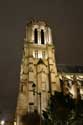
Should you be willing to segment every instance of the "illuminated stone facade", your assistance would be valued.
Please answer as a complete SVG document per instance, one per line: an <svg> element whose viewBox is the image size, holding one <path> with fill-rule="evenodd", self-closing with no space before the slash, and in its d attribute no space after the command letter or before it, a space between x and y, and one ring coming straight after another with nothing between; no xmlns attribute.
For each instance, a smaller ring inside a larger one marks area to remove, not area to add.
<svg viewBox="0 0 83 125"><path fill-rule="evenodd" d="M59 74L60 81L61 79L63 83L62 88L62 90L64 94L64 95L68 95L69 94L72 98L77 100L80 95L80 99L83 100L83 73L65 73L67 72L61 73L59 71L58 75Z"/></svg>
<svg viewBox="0 0 83 125"><path fill-rule="evenodd" d="M34 109L37 109L40 114L40 102L41 104L41 110L45 109L47 105L48 98L50 94L54 93L55 90L60 92L61 91L60 87L60 83L59 78L57 72L55 56L55 47L53 44L51 30L50 28L45 22L41 21L32 21L26 25L26 36L24 40L24 47L22 61L21 65L20 78L19 92L18 96L16 113L17 125L21 125L20 120L21 116L28 111L34 111ZM33 84L35 84L36 85L35 90L36 91L34 95L33 91ZM41 93L41 103L40 100L40 95L37 93Z"/></svg>

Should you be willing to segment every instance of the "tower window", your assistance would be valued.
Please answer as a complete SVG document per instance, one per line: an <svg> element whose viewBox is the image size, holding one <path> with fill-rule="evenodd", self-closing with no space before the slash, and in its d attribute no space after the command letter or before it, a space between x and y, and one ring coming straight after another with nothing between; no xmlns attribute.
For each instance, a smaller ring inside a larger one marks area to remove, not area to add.
<svg viewBox="0 0 83 125"><path fill-rule="evenodd" d="M44 44L44 32L45 31L41 30L41 44Z"/></svg>
<svg viewBox="0 0 83 125"><path fill-rule="evenodd" d="M37 43L38 43L38 32L36 28L34 31L34 42Z"/></svg>
<svg viewBox="0 0 83 125"><path fill-rule="evenodd" d="M42 57L45 58L45 51L42 51Z"/></svg>
<svg viewBox="0 0 83 125"><path fill-rule="evenodd" d="M35 50L35 58L38 58L38 50Z"/></svg>
<svg viewBox="0 0 83 125"><path fill-rule="evenodd" d="M36 51L33 51L33 56L34 58L38 58L38 50L34 50Z"/></svg>

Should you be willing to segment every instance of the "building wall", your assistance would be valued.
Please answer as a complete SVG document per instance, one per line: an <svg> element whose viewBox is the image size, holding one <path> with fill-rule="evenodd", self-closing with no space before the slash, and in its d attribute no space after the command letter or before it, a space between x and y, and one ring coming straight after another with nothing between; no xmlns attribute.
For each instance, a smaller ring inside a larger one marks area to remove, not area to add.
<svg viewBox="0 0 83 125"><path fill-rule="evenodd" d="M73 99L78 99L78 96L80 96L80 99L83 100L83 73L60 73L59 71L58 75L59 73L59 79L61 79L63 83L62 88L62 90L64 94L65 95L69 94Z"/></svg>
<svg viewBox="0 0 83 125"><path fill-rule="evenodd" d="M57 91L61 91L60 88L60 83L59 78L57 72L55 56L55 48L53 44L52 38L51 31L50 27L44 22L42 21L33 21L29 23L28 23L26 27L26 37L24 40L24 47L22 61L21 65L20 78L19 90L17 102L16 115L17 121L17 125L21 124L20 120L22 115L26 113L28 111L34 111L34 109L37 109L40 114L40 107L42 111L44 109L45 109L47 105L48 98L50 94L54 93L55 89ZM35 84L35 93L33 93L33 89L32 85ZM41 94L41 101L40 98L40 92ZM41 108L40 106L41 103Z"/></svg>

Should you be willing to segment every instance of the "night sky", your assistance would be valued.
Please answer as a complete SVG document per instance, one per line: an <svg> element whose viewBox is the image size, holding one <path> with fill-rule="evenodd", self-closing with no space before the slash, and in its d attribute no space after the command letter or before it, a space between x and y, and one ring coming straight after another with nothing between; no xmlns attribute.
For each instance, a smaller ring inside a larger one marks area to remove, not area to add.
<svg viewBox="0 0 83 125"><path fill-rule="evenodd" d="M51 27L53 32L53 38L56 48L56 60L57 64L62 64L79 65L83 65L83 0L0 0L0 118L7 119L10 115L11 114L12 115L15 110L16 100L18 90L19 80L19 76L21 60L23 47L23 40L25 32L25 26L28 21L32 18L42 19L47 21Z"/></svg>

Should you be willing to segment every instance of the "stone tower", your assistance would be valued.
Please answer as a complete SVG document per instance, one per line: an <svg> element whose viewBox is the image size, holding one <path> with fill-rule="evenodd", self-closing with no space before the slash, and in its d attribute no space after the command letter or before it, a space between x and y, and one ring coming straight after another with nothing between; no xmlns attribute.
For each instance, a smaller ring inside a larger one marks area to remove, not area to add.
<svg viewBox="0 0 83 125"><path fill-rule="evenodd" d="M54 93L55 89L56 91L60 91L60 87L59 78L57 72L55 56L55 47L53 44L52 38L51 29L47 24L46 22L42 21L30 21L26 26L26 35L24 41L24 47L22 61L21 65L20 78L19 92L17 102L16 116L17 120L17 125L21 125L19 121L21 117L25 112L29 111L34 111L34 109L37 109L40 114L40 102L41 104L41 110L45 109L47 105L48 98L50 94ZM33 90L33 85L35 85L35 90ZM40 93L41 95L41 101L40 98Z"/></svg>

